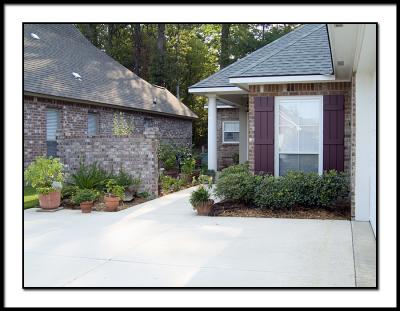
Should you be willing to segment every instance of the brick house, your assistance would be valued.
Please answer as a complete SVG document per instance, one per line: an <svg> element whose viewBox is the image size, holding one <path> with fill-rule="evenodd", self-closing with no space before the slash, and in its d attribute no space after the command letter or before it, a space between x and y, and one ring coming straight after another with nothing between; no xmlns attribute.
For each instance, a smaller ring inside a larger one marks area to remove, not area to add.
<svg viewBox="0 0 400 311"><path fill-rule="evenodd" d="M42 155L62 157L59 139L112 136L115 119L130 127L134 136L142 137L148 127L157 130L160 140L177 144L192 144L192 120L197 116L165 88L153 85L145 81L94 46L71 24L24 24L24 164L25 168L37 156Z"/></svg>
<svg viewBox="0 0 400 311"><path fill-rule="evenodd" d="M375 233L376 225L376 24L305 24L190 87L188 92L208 97L208 169L218 170L228 165L233 153L238 152L241 164L248 160L251 170L257 173L262 172L280 176L290 169L321 173L326 170L333 169L346 172L351 180L351 196L352 214L356 220L369 221Z"/></svg>

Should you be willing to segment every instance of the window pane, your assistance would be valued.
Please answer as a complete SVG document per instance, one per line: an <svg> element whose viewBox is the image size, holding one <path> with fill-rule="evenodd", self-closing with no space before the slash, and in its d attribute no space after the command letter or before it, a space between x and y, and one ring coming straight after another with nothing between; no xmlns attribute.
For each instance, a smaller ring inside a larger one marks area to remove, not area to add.
<svg viewBox="0 0 400 311"><path fill-rule="evenodd" d="M46 142L47 146L47 156L50 157L50 156L55 157L57 156L57 142L55 141L48 141Z"/></svg>
<svg viewBox="0 0 400 311"><path fill-rule="evenodd" d="M225 132L224 135L224 142L239 142L239 133L235 132Z"/></svg>
<svg viewBox="0 0 400 311"><path fill-rule="evenodd" d="M280 154L279 157L279 174L280 176L285 175L288 171L293 170L299 170L299 156L296 154Z"/></svg>
<svg viewBox="0 0 400 311"><path fill-rule="evenodd" d="M294 126L281 126L279 129L279 134L278 138L279 142L279 151L284 152L298 152L298 132L296 127Z"/></svg>
<svg viewBox="0 0 400 311"><path fill-rule="evenodd" d="M319 123L320 114L319 107L319 100L303 100L298 103L298 110L299 124L302 125L318 125Z"/></svg>
<svg viewBox="0 0 400 311"><path fill-rule="evenodd" d="M296 102L292 100L285 100L287 101L282 101L280 102L279 111L279 119L280 125L286 125L297 126L298 124L298 119L297 102Z"/></svg>
<svg viewBox="0 0 400 311"><path fill-rule="evenodd" d="M53 109L48 109L46 112L46 140L49 141L55 141L59 122L59 113L57 110Z"/></svg>
<svg viewBox="0 0 400 311"><path fill-rule="evenodd" d="M313 172L318 173L318 155L316 154L303 154L299 155L299 170L306 172Z"/></svg>
<svg viewBox="0 0 400 311"><path fill-rule="evenodd" d="M318 153L319 151L319 127L317 126L300 126L301 130L299 132L299 148L300 152L314 153Z"/></svg>
<svg viewBox="0 0 400 311"><path fill-rule="evenodd" d="M235 122L237 121L233 122L224 122L224 131L227 132L239 132L239 122Z"/></svg>
<svg viewBox="0 0 400 311"><path fill-rule="evenodd" d="M98 118L97 114L91 113L89 113L88 116L88 134L89 136L93 136L97 134L98 122Z"/></svg>

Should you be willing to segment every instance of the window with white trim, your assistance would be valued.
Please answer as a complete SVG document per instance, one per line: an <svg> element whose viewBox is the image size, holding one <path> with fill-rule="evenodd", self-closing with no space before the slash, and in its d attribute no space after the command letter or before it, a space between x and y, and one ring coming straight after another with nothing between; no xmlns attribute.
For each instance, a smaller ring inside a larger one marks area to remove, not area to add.
<svg viewBox="0 0 400 311"><path fill-rule="evenodd" d="M240 126L239 125L239 121L224 121L223 124L223 143L239 143L239 130Z"/></svg>
<svg viewBox="0 0 400 311"><path fill-rule="evenodd" d="M322 137L322 123L323 117L322 102L322 96L304 96L300 97L294 96L289 97L276 97L275 105L275 175L285 175L288 171L293 170L322 173L322 154L323 148Z"/></svg>
<svg viewBox="0 0 400 311"><path fill-rule="evenodd" d="M88 115L88 136L94 136L98 134L98 115L97 113L89 112Z"/></svg>
<svg viewBox="0 0 400 311"><path fill-rule="evenodd" d="M58 110L52 108L48 108L46 111L46 137L47 155L48 157L53 156L51 157L56 157L57 155L57 130L59 129L60 119L60 114Z"/></svg>

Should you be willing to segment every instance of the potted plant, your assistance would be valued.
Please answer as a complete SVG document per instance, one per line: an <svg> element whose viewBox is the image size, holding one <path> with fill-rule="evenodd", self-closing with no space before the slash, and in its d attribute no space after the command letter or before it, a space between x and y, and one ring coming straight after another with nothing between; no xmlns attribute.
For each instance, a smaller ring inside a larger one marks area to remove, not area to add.
<svg viewBox="0 0 400 311"><path fill-rule="evenodd" d="M175 178L177 178L179 173L177 167L177 158L176 149L172 146L168 144L162 144L159 149L158 151L158 155L164 169L163 174Z"/></svg>
<svg viewBox="0 0 400 311"><path fill-rule="evenodd" d="M61 193L62 183L64 179L63 170L63 164L56 158L47 158L39 155L27 168L24 173L25 181L35 189L39 195L39 203L41 208L46 210L55 209L60 206L61 198Z"/></svg>
<svg viewBox="0 0 400 311"><path fill-rule="evenodd" d="M181 168L182 178L184 180L189 183L190 182L191 182L194 175L195 166L196 162L194 158L190 157L188 157L183 160Z"/></svg>
<svg viewBox="0 0 400 311"><path fill-rule="evenodd" d="M80 189L72 196L72 200L74 204L79 204L81 209L82 213L90 213L92 210L94 199L95 201L98 196L98 195L97 191L90 189Z"/></svg>
<svg viewBox="0 0 400 311"><path fill-rule="evenodd" d="M134 178L132 177L126 172L121 167L119 172L118 175L116 175L114 179L116 180L117 184L123 187L124 189L123 201L126 202L132 201L137 193L140 185L141 183L141 179L139 178Z"/></svg>
<svg viewBox="0 0 400 311"><path fill-rule="evenodd" d="M193 209L197 211L198 215L208 216L210 213L214 202L210 197L210 193L202 184L197 190L193 191L190 197L190 202L193 208Z"/></svg>
<svg viewBox="0 0 400 311"><path fill-rule="evenodd" d="M118 185L117 181L113 179L109 179L106 184L106 193L104 197L104 201L106 206L105 211L110 211L108 212L116 211L118 207L120 202L124 195L124 187L122 186Z"/></svg>

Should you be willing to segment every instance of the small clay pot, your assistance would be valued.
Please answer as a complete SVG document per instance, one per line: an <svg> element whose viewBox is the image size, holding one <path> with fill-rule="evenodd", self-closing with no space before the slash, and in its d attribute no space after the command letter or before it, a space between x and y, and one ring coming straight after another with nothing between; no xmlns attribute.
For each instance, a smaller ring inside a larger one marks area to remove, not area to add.
<svg viewBox="0 0 400 311"><path fill-rule="evenodd" d="M104 210L110 212L112 212L117 211L118 205L119 207L120 199L119 197L111 196L106 196L105 195L104 200L106 207Z"/></svg>
<svg viewBox="0 0 400 311"><path fill-rule="evenodd" d="M91 213L93 205L93 201L85 201L80 203L80 206L82 213Z"/></svg>
<svg viewBox="0 0 400 311"><path fill-rule="evenodd" d="M39 197L39 203L41 208L44 209L50 210L51 209L55 209L59 207L61 202L61 194L59 191L55 191L48 194L40 194Z"/></svg>
<svg viewBox="0 0 400 311"><path fill-rule="evenodd" d="M207 201L199 204L196 207L196 208L198 215L204 216L208 216L209 215L214 204L214 201L210 199L210 200Z"/></svg>

